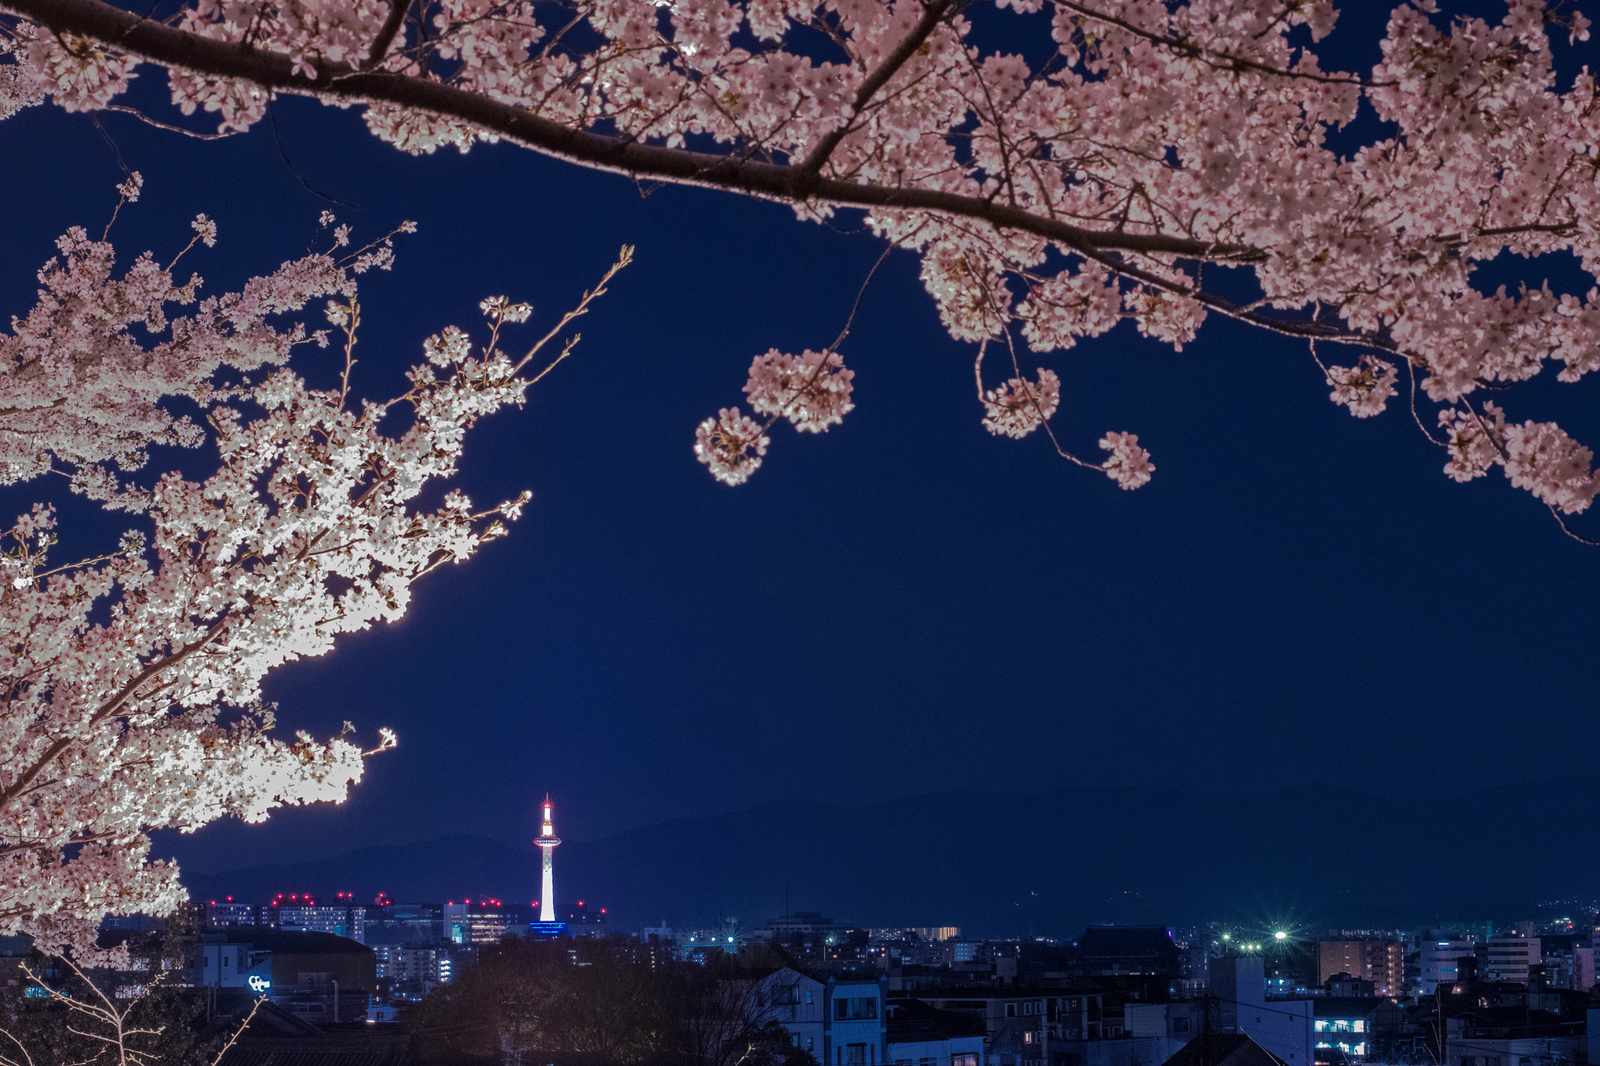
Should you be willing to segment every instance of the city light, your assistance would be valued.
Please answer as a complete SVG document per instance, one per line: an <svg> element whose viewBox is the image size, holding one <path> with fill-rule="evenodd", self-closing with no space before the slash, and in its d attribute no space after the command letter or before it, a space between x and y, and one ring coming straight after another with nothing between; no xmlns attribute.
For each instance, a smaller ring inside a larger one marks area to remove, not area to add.
<svg viewBox="0 0 1600 1066"><path fill-rule="evenodd" d="M1281 931L1275 931L1273 935L1275 940L1280 941L1280 942L1286 940L1288 936L1287 932L1279 930Z"/></svg>

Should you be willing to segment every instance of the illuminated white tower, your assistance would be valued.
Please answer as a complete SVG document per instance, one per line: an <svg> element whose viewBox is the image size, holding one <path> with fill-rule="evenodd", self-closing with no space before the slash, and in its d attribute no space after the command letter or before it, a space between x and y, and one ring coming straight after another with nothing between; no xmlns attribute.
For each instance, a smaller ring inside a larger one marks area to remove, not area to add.
<svg viewBox="0 0 1600 1066"><path fill-rule="evenodd" d="M543 858L540 913L540 923L551 923L556 921L554 910L553 887L553 849L562 842L554 834L551 812L553 807L547 794L543 809L543 821L540 835L536 842L537 846L541 849Z"/></svg>

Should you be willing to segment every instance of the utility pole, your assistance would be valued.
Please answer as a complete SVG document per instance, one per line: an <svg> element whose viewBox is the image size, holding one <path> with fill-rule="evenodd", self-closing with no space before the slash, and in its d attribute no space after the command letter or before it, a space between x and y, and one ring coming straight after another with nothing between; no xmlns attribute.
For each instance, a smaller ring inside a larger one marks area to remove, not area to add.
<svg viewBox="0 0 1600 1066"><path fill-rule="evenodd" d="M1442 982L1436 985L1436 1009L1437 1037L1439 1048L1440 1066L1449 1066L1447 1043L1448 1038L1446 1021L1442 1009Z"/></svg>

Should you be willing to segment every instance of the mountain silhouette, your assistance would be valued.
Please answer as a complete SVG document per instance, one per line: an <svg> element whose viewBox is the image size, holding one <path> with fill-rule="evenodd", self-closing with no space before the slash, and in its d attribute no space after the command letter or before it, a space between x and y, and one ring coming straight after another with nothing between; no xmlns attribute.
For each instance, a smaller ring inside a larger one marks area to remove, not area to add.
<svg viewBox="0 0 1600 1066"><path fill-rule="evenodd" d="M1437 799L1384 798L1332 788L1256 793L1187 791L1174 788L1065 789L1034 795L955 791L860 805L814 801L773 802L726 814L667 821L592 841L569 841L556 852L557 898L607 906L614 927L629 931L664 920L680 928L736 921L751 929L786 909L815 910L856 925L957 925L978 936L1066 936L1098 922L1189 923L1217 919L1265 928L1390 927L1527 917L1562 900L1584 899L1600 877L1600 853L1587 840L1600 820L1600 776L1583 776ZM527 902L537 895L540 859L536 851L469 834L402 845L366 848L324 860L184 877L194 899L266 900L278 892L352 892L363 901L382 891L396 901L435 902L473 895Z"/></svg>

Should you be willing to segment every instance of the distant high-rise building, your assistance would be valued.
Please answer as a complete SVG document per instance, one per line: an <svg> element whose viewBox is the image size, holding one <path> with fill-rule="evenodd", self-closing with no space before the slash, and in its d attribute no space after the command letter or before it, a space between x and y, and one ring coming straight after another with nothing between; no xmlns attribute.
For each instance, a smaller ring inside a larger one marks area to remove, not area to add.
<svg viewBox="0 0 1600 1066"><path fill-rule="evenodd" d="M1399 941L1392 939L1373 939L1369 940L1324 940L1317 943L1318 985L1324 985L1339 973L1348 973L1352 978L1371 982L1377 995L1396 996L1401 994L1404 982L1404 951Z"/></svg>
<svg viewBox="0 0 1600 1066"><path fill-rule="evenodd" d="M539 839L536 844L541 850L543 859L542 867L540 922L556 922L554 904L553 877L553 849L560 844L560 839L554 835L552 816L552 805L547 795L543 810L544 815Z"/></svg>
<svg viewBox="0 0 1600 1066"><path fill-rule="evenodd" d="M493 944L505 935L510 924L506 907L500 900L480 898L476 900L469 898L461 901L448 901L442 909L442 922L446 940L458 944Z"/></svg>
<svg viewBox="0 0 1600 1066"><path fill-rule="evenodd" d="M1471 938L1436 938L1422 941L1419 947L1420 991L1425 995L1431 995L1439 984L1453 985L1459 977L1459 959L1474 956L1475 946Z"/></svg>
<svg viewBox="0 0 1600 1066"><path fill-rule="evenodd" d="M301 904L301 905L278 905L272 908L273 924L284 931L307 931L331 933L364 943L366 908L361 906Z"/></svg>
<svg viewBox="0 0 1600 1066"><path fill-rule="evenodd" d="M913 927L906 931L916 935L924 941L937 942L959 938L961 934L960 928L956 926L944 926L940 927Z"/></svg>
<svg viewBox="0 0 1600 1066"><path fill-rule="evenodd" d="M221 901L211 901L206 905L205 916L205 924L208 929L223 929L260 924L260 909L254 904L236 902L231 896Z"/></svg>
<svg viewBox="0 0 1600 1066"><path fill-rule="evenodd" d="M1531 967L1539 965L1541 961L1541 946L1539 938L1516 935L1490 938L1486 943L1487 953L1482 969L1483 977L1488 981L1527 984Z"/></svg>

